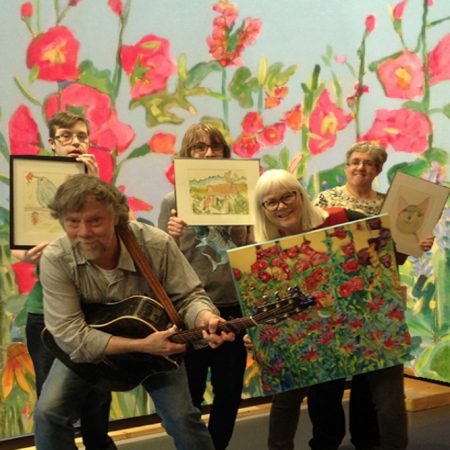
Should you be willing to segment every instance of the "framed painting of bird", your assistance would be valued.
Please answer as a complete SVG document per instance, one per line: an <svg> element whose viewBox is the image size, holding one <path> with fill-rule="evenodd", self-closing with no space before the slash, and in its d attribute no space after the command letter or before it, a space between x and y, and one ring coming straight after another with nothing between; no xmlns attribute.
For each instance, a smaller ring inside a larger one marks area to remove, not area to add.
<svg viewBox="0 0 450 450"><path fill-rule="evenodd" d="M10 249L28 249L38 244L46 241L50 242L63 234L63 230L59 222L51 216L48 206L55 194L58 187L69 177L86 171L84 164L69 157L55 157L28 155L10 155Z"/></svg>

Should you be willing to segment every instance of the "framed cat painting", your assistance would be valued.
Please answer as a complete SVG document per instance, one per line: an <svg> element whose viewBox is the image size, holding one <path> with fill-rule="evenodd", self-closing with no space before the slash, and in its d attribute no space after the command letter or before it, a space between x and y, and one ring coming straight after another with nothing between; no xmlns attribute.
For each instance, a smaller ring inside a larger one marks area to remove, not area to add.
<svg viewBox="0 0 450 450"><path fill-rule="evenodd" d="M388 213L391 218L391 232L396 245L397 251L411 256L420 257L423 251L419 245L420 240L432 235L433 230L441 215L450 192L450 188L404 173L396 172L381 209L381 213Z"/></svg>

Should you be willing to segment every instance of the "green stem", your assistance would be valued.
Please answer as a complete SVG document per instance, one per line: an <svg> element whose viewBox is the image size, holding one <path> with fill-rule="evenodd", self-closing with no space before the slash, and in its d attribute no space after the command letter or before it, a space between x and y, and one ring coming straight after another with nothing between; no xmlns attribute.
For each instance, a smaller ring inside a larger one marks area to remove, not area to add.
<svg viewBox="0 0 450 450"><path fill-rule="evenodd" d="M13 77L15 83L21 92L29 101L35 105L42 107L42 103L27 90L27 89L17 76Z"/></svg>
<svg viewBox="0 0 450 450"><path fill-rule="evenodd" d="M222 104L223 108L223 113L225 126L228 130L229 128L229 100L227 99L226 90L227 79L226 68L222 67L222 79L221 92L223 96Z"/></svg>
<svg viewBox="0 0 450 450"><path fill-rule="evenodd" d="M36 35L40 34L41 30L40 21L40 0L35 0L35 7L36 25Z"/></svg>
<svg viewBox="0 0 450 450"><path fill-rule="evenodd" d="M355 100L355 118L356 138L359 138L361 133L360 128L360 122L359 115L361 98L361 94L363 86L364 77L365 71L365 43L368 33L369 32L365 31L364 32L360 47L357 51L358 56L360 57L360 61L358 71L358 79L357 77L358 85L358 91Z"/></svg>

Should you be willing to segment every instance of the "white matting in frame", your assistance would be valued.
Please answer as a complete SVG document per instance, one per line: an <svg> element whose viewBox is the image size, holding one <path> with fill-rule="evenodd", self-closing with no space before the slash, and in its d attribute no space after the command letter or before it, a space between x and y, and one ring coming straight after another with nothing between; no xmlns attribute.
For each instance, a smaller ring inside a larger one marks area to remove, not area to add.
<svg viewBox="0 0 450 450"><path fill-rule="evenodd" d="M420 257L423 251L419 245L420 240L432 235L434 227L439 219L445 206L450 190L449 188L405 173L397 172L395 175L381 209L381 213L389 213L391 220L391 232L396 245L397 251L411 256Z"/></svg>
<svg viewBox="0 0 450 450"><path fill-rule="evenodd" d="M175 178L175 189L177 209L177 215L189 225L250 225L254 223L255 209L253 202L255 184L259 177L259 160L209 159L180 158L174 160Z"/></svg>
<svg viewBox="0 0 450 450"><path fill-rule="evenodd" d="M31 156L27 155L11 155L10 160L10 215L11 219L10 234L10 248L15 249L28 249L42 242L52 241L61 236L64 232L58 220L53 218L47 205L53 199L57 189L69 176L85 173L86 169L84 164L68 157Z"/></svg>

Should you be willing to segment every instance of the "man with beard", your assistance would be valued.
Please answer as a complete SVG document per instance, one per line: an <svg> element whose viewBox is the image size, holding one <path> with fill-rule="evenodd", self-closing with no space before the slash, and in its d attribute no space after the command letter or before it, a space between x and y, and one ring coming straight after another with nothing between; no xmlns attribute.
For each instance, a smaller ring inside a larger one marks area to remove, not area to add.
<svg viewBox="0 0 450 450"><path fill-rule="evenodd" d="M90 175L77 175L70 178L60 186L53 201L49 206L53 216L61 222L66 235L50 244L44 251L40 262L44 301L45 323L57 343L69 356L74 363L94 363L106 356L139 353L165 357L185 352L185 345L170 341L176 327L154 332L143 338L131 338L115 335L90 325L86 322L83 310L83 304L114 302L136 295L156 296L136 268L132 257L119 235L119 231L126 227L133 233L139 246L187 328L203 327L203 339L213 348L234 339L234 333L216 333L219 320L216 309L204 291L199 280L172 238L162 231L148 225L128 221L128 206L125 196L116 188ZM73 438L73 419L79 416L80 407L90 387L89 383L59 361L54 362L35 410L36 444L38 450L76 449ZM142 385L151 397L167 432L174 440L177 449L213 450L212 441L198 409L193 406L189 392L185 370L183 365L178 369L154 374L144 379Z"/></svg>

